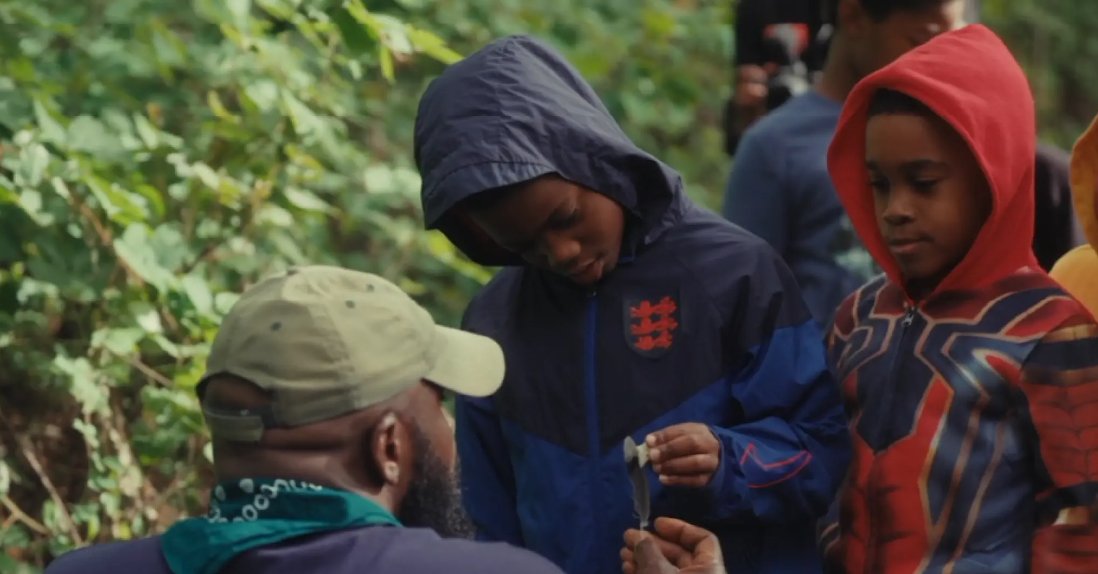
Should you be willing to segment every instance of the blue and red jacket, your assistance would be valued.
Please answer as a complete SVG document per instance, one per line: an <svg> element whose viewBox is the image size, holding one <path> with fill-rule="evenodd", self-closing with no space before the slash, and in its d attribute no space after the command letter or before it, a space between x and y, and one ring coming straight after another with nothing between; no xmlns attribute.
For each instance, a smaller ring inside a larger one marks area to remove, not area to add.
<svg viewBox="0 0 1098 574"><path fill-rule="evenodd" d="M416 122L416 159L423 177L422 199L427 227L440 229L475 262L505 266L468 306L463 327L493 337L504 349L508 371L500 392L488 399L459 398L455 409L465 503L484 539L505 541L540 552L572 574L618 572L623 531L637 524L620 444L627 435L641 442L647 433L681 422L706 423L722 443L720 467L707 489L662 488L651 473L653 514L681 517L714 530L721 536L729 572L819 572L813 521L826 510L847 468L850 446L837 389L825 363L822 335L806 309L790 271L764 242L688 200L678 173L632 144L582 77L558 53L531 38L513 37L495 42L444 72L425 92ZM623 206L629 219L620 265L595 288L583 289L558 276L528 266L491 243L463 214L459 203L475 194L553 173L608 196Z"/></svg>
<svg viewBox="0 0 1098 574"><path fill-rule="evenodd" d="M857 291L838 309L830 337L830 355L840 379L854 441L854 459L834 521L823 530L828 560L838 572L871 574L952 573L1098 573L1098 414L1098 324L1084 308L1040 269L1031 247L1034 227L1034 106L1027 80L1005 45L986 27L973 26L935 38L860 82L849 96L829 153L830 172L855 228L886 274ZM865 164L869 103L878 89L898 90L924 103L965 140L987 178L992 200L991 212L969 250L930 295L914 301L876 223L874 198Z"/></svg>

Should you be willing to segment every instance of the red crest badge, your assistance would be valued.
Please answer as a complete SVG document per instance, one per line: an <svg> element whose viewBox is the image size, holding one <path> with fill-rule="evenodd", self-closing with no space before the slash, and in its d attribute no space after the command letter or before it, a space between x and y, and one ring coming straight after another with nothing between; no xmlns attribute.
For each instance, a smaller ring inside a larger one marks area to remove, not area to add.
<svg viewBox="0 0 1098 574"><path fill-rule="evenodd" d="M626 299L625 306L626 340L632 350L643 356L653 358L661 356L673 347L677 331L680 326L678 319L679 309L677 301L669 295L644 299Z"/></svg>

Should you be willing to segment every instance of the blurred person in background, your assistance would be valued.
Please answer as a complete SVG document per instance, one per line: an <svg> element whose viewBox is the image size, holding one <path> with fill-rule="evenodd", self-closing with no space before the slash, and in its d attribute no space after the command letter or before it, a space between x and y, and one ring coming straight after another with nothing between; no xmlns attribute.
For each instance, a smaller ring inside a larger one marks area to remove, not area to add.
<svg viewBox="0 0 1098 574"><path fill-rule="evenodd" d="M829 13L830 0L739 0L734 3L733 95L728 103L725 116L725 146L728 154L733 156L745 130L756 121L792 97L807 91L809 85L815 82L824 66L832 32L833 15ZM966 4L965 22L979 22L980 0L969 0ZM778 93L771 94L773 85Z"/></svg>
<svg viewBox="0 0 1098 574"><path fill-rule="evenodd" d="M726 110L725 120L726 152L735 156L745 131L759 120L788 101L804 94L819 80L826 61L833 31L835 2L831 0L740 0L735 6L734 82L733 95ZM1033 249L1041 266L1047 270L1066 252L1083 242L1083 234L1073 214L1068 172L1068 154L1054 145L1039 142L1037 149L1035 175L1035 229ZM980 0L966 0L964 4L963 22L971 23L980 21ZM888 0L871 0L864 5L880 15L891 4L898 6L918 4ZM861 249L850 247L847 259L867 263L867 259L859 257ZM808 226L825 225L832 220L809 217ZM757 230L744 219L732 219L753 231ZM807 140L814 138L815 130L809 129L803 131ZM848 233L836 244L850 246ZM797 277L805 277L811 272L803 269ZM731 208L726 200L725 212L728 216ZM804 118L805 123L813 123L811 118Z"/></svg>
<svg viewBox="0 0 1098 574"><path fill-rule="evenodd" d="M828 0L834 26L824 70L814 88L793 98L750 128L741 142L726 191L723 209L725 217L766 240L783 258L796 276L812 315L822 323L827 323L844 298L879 270L858 239L836 195L826 165L826 155L845 99L856 82L913 48L946 31L959 27L964 21L964 0Z"/></svg>
<svg viewBox="0 0 1098 574"><path fill-rule="evenodd" d="M745 130L757 120L792 97L804 92L822 69L825 61L830 33L826 11L827 0L742 0L736 3L734 21L734 76L733 95L726 109L725 118L726 152L733 155Z"/></svg>

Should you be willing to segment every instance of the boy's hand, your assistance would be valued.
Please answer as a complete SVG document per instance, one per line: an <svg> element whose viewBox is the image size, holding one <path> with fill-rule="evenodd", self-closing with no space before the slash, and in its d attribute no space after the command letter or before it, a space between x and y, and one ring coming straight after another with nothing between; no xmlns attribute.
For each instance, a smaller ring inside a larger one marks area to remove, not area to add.
<svg viewBox="0 0 1098 574"><path fill-rule="evenodd" d="M649 448L649 457L661 483L667 486L682 486L700 488L709 484L720 463L720 442L706 425L695 423L685 423L668 427L650 434L646 438L646 443Z"/></svg>
<svg viewBox="0 0 1098 574"><path fill-rule="evenodd" d="M654 526L655 534L632 529L625 533L625 548L621 549L622 567L624 574L726 574L718 541L712 533L677 519L660 517L656 519Z"/></svg>

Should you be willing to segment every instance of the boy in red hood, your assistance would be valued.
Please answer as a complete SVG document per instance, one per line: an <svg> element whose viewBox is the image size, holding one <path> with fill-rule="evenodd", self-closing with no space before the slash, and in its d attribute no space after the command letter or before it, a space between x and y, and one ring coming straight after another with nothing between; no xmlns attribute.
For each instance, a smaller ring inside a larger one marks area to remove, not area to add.
<svg viewBox="0 0 1098 574"><path fill-rule="evenodd" d="M935 38L860 82L847 99L829 154L829 169L840 197L865 245L886 273L851 295L838 310L829 339L830 358L841 382L856 453L840 499L838 521L823 532L828 561L836 570L863 573L960 572L1098 572L1098 532L1092 511L1098 498L1098 327L1085 309L1039 269L1031 248L1033 231L1034 106L1024 74L1001 41L983 26L973 26Z"/></svg>

